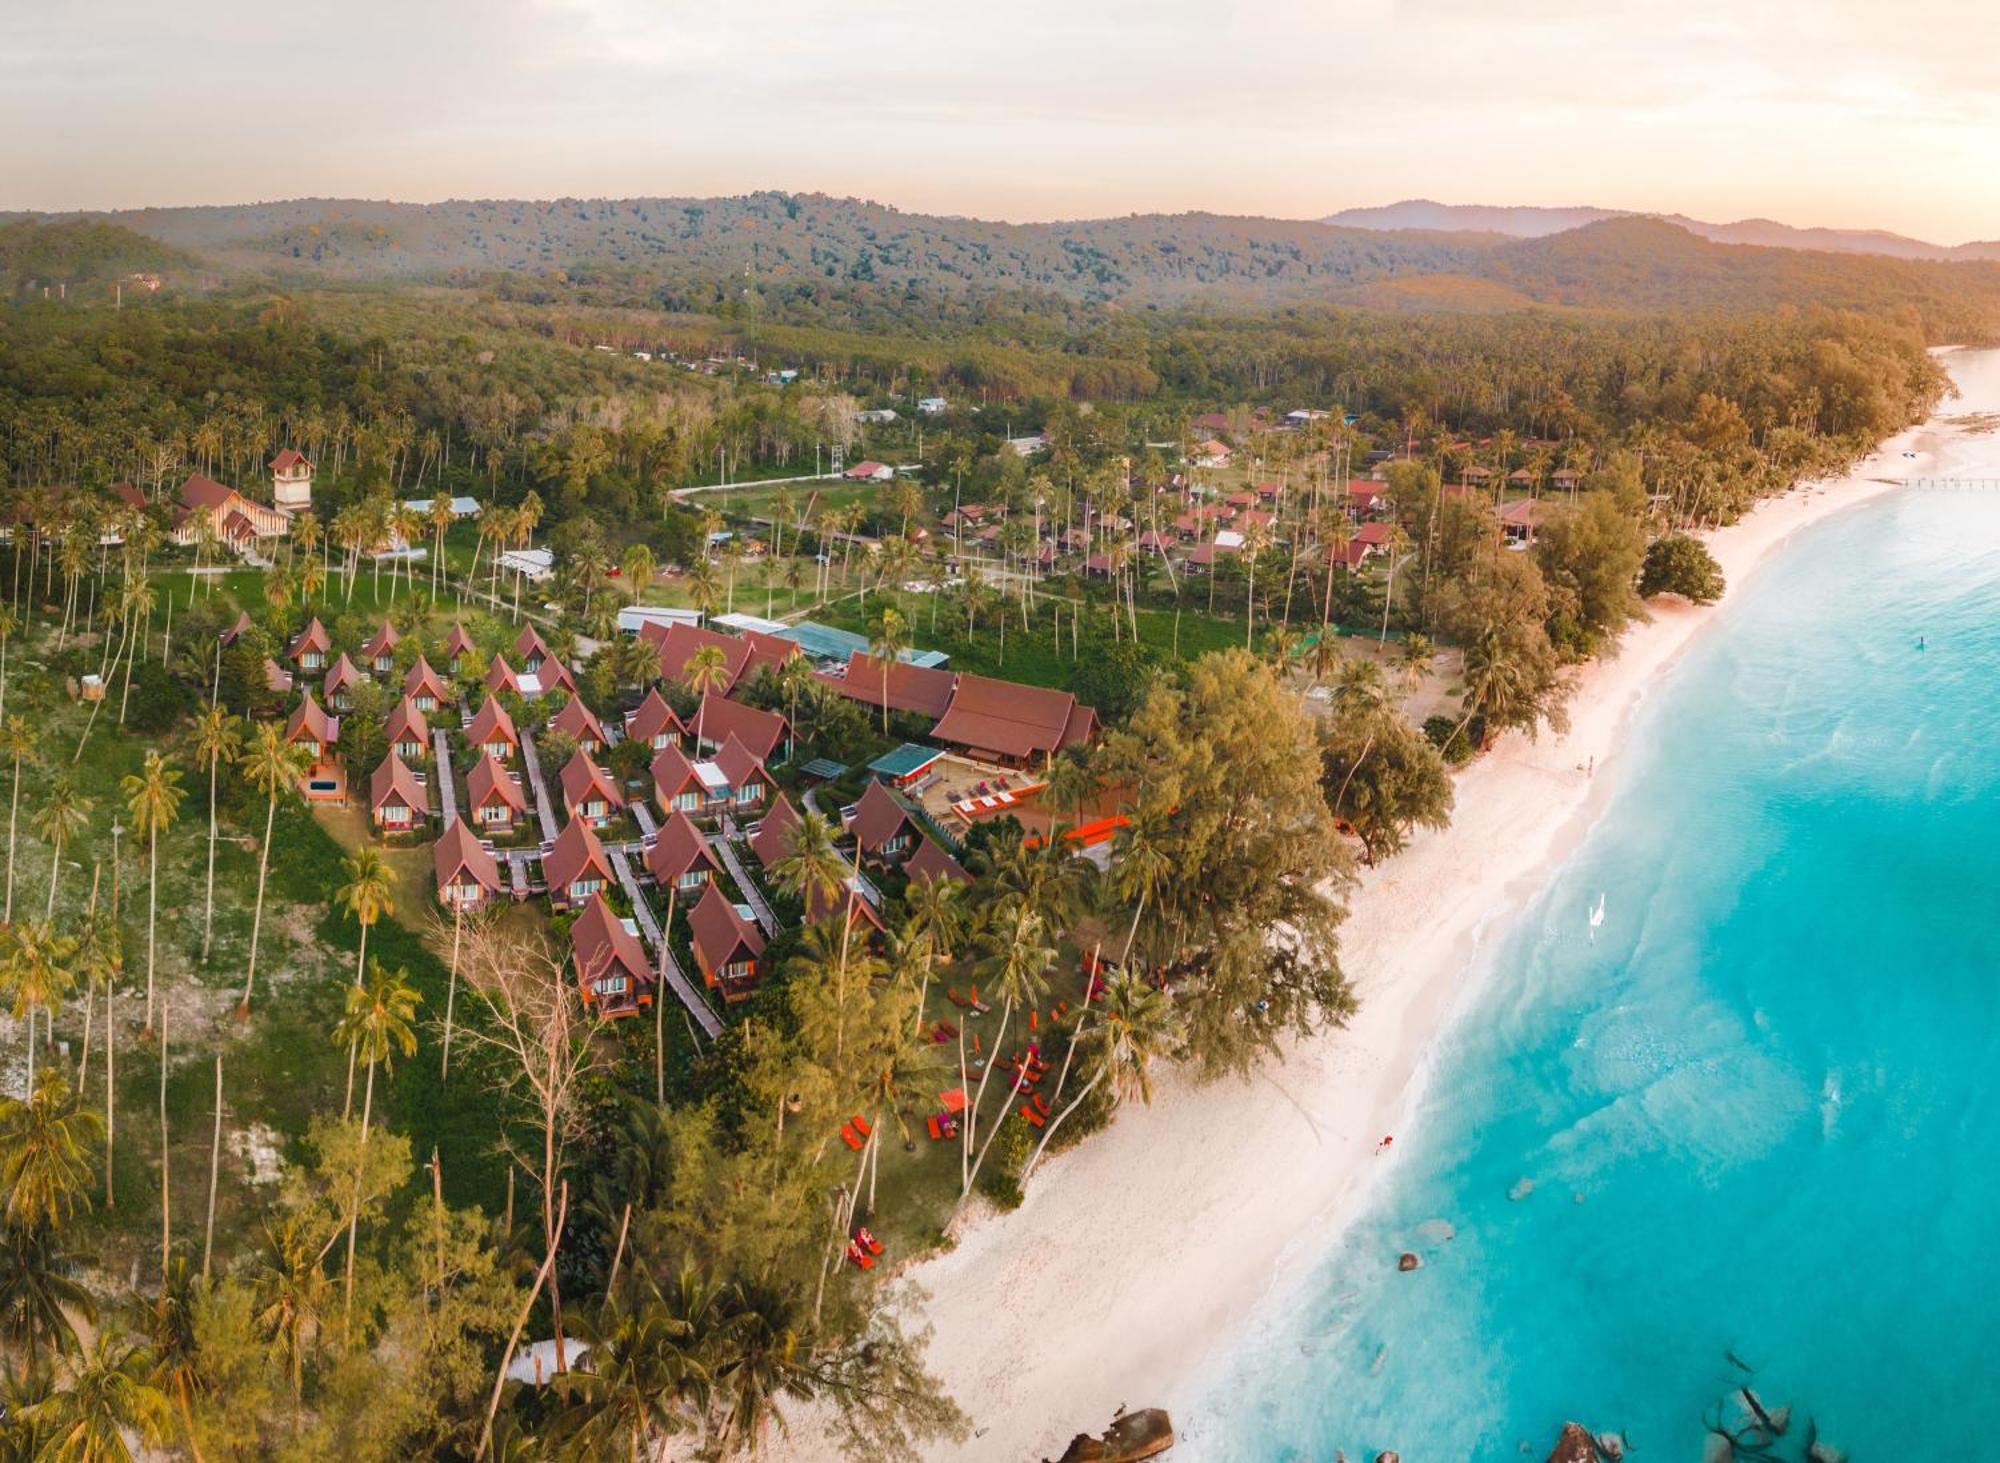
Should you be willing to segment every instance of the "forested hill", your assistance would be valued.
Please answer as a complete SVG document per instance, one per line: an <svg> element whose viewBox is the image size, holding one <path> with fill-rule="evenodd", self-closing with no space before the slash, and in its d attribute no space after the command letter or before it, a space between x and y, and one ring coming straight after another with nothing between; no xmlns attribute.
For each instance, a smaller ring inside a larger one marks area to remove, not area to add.
<svg viewBox="0 0 2000 1463"><path fill-rule="evenodd" d="M61 221L43 232L138 234L227 274L295 281L445 280L494 288L514 299L727 314L748 307L774 322L909 327L944 315L975 316L1005 300L1040 300L1043 312L1147 306L1239 314L1315 303L1375 309L1490 313L1535 308L1662 312L1838 307L1912 319L1931 340L1985 341L2000 336L2000 262L1930 260L1716 243L1660 218L1614 217L1538 238L1341 228L1314 222L1183 214L1025 225L910 214L877 204L813 195L762 193L733 198L452 202L429 205L311 200L233 207L147 210Z"/></svg>
<svg viewBox="0 0 2000 1463"><path fill-rule="evenodd" d="M39 226L30 220L0 221L0 299L39 284L75 285L113 279L141 272L168 272L189 269L195 262L180 250L126 228L94 220L74 219Z"/></svg>

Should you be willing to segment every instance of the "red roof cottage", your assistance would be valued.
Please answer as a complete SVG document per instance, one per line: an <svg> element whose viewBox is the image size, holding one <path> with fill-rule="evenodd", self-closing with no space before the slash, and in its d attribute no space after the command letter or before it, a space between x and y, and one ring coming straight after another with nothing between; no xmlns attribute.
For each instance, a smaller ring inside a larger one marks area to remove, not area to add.
<svg viewBox="0 0 2000 1463"><path fill-rule="evenodd" d="M614 913L602 894L593 894L571 926L570 939L583 1001L604 1016L613 1018L632 1015L652 1000L653 970L638 936Z"/></svg>
<svg viewBox="0 0 2000 1463"><path fill-rule="evenodd" d="M321 709L308 692L287 722L284 740L304 751L309 760L309 766L300 783L300 793L310 801L343 801L345 797L344 773L336 759L335 747L338 739L339 722Z"/></svg>
<svg viewBox="0 0 2000 1463"><path fill-rule="evenodd" d="M896 863L908 856L922 839L921 828L907 806L884 782L871 780L846 820L849 832L855 837L862 859L877 863Z"/></svg>
<svg viewBox="0 0 2000 1463"><path fill-rule="evenodd" d="M330 636L318 618L314 617L309 623L288 645L287 657L301 673L317 673L325 668L331 647Z"/></svg>
<svg viewBox="0 0 2000 1463"><path fill-rule="evenodd" d="M408 762L418 761L426 755L430 741L430 733L425 715L405 696L392 710L385 723L385 736L391 750Z"/></svg>
<svg viewBox="0 0 2000 1463"><path fill-rule="evenodd" d="M713 881L688 916L695 960L708 985L721 991L726 1001L744 1000L753 992L762 974L763 936L751 922L747 921Z"/></svg>
<svg viewBox="0 0 2000 1463"><path fill-rule="evenodd" d="M971 876L958 861L942 845L931 839L925 837L904 864L904 870L913 885L944 879L963 885L971 883Z"/></svg>
<svg viewBox="0 0 2000 1463"><path fill-rule="evenodd" d="M596 763L585 749L579 747L562 770L560 780L564 806L568 818L586 820L597 827L607 823L624 805L623 795L613 781Z"/></svg>
<svg viewBox="0 0 2000 1463"><path fill-rule="evenodd" d="M391 623L385 619L377 631L362 647L362 656L376 675L389 674L393 669L394 651L400 639L399 633Z"/></svg>
<svg viewBox="0 0 2000 1463"><path fill-rule="evenodd" d="M403 694L412 701L417 709L428 714L450 698L448 689L444 681L430 665L421 653L406 674L403 684Z"/></svg>
<svg viewBox="0 0 2000 1463"><path fill-rule="evenodd" d="M761 761L748 750L739 738L732 734L715 758L714 765L726 782L726 795L731 806L738 811L749 811L761 806L768 794L769 776Z"/></svg>
<svg viewBox="0 0 2000 1463"><path fill-rule="evenodd" d="M474 912L484 908L503 891L504 885L494 858L480 844L462 819L450 824L433 847L439 902L455 911Z"/></svg>
<svg viewBox="0 0 2000 1463"><path fill-rule="evenodd" d="M626 736L643 742L655 752L679 743L687 730L656 687L649 689L641 704L626 717Z"/></svg>
<svg viewBox="0 0 2000 1463"><path fill-rule="evenodd" d="M608 740L603 728L597 717L579 697L572 695L564 705L549 721L550 728L567 736L579 747L595 755L602 751Z"/></svg>
<svg viewBox="0 0 2000 1463"><path fill-rule="evenodd" d="M511 717L495 696L490 692L466 729L467 742L475 753L509 763L517 756L519 748L519 736Z"/></svg>
<svg viewBox="0 0 2000 1463"><path fill-rule="evenodd" d="M654 785L654 800L664 815L670 816L676 813L699 815L706 811L710 799L708 786L698 774L694 765L677 745L668 745L654 758L650 770Z"/></svg>
<svg viewBox="0 0 2000 1463"><path fill-rule="evenodd" d="M565 826L544 861L544 874L552 902L563 908L579 908L590 896L612 883L615 877L601 843L587 821L575 818Z"/></svg>
<svg viewBox="0 0 2000 1463"><path fill-rule="evenodd" d="M551 659L552 655L534 624L530 622L524 625L514 644L515 651L524 671L538 676L544 663Z"/></svg>
<svg viewBox="0 0 2000 1463"><path fill-rule="evenodd" d="M919 667L899 660L889 667L885 685L882 661L859 652L851 653L845 675L823 677L834 690L854 701L881 710L885 697L890 710L922 716L933 723L943 716L950 702L956 677L953 672L937 668Z"/></svg>
<svg viewBox="0 0 2000 1463"><path fill-rule="evenodd" d="M525 793L512 775L490 755L480 754L467 776L467 815L482 831L494 834L510 834L517 821L527 818L528 808Z"/></svg>
<svg viewBox="0 0 2000 1463"><path fill-rule="evenodd" d="M408 832L420 826L429 813L428 796L412 772L392 749L370 776L370 817L377 830L386 833Z"/></svg>
<svg viewBox="0 0 2000 1463"><path fill-rule="evenodd" d="M676 812L669 817L646 855L646 866L660 887L675 891L682 900L689 901L720 871L720 866L705 837L685 814Z"/></svg>
<svg viewBox="0 0 2000 1463"><path fill-rule="evenodd" d="M361 673L344 651L337 659L323 682L323 692L329 705L336 711L345 712L352 709L352 690L363 678Z"/></svg>
<svg viewBox="0 0 2000 1463"><path fill-rule="evenodd" d="M444 646L444 653L450 673L454 675L458 673L460 660L463 654L474 647L474 642L461 623L454 621L447 635Z"/></svg>
<svg viewBox="0 0 2000 1463"><path fill-rule="evenodd" d="M788 798L781 793L751 835L750 845L760 864L767 870L792 854L793 833L802 820Z"/></svg>
<svg viewBox="0 0 2000 1463"><path fill-rule="evenodd" d="M741 741L747 750L761 762L768 765L790 732L787 720L782 714L758 709L711 692L703 697L694 719L698 754L705 755L720 749L732 736Z"/></svg>

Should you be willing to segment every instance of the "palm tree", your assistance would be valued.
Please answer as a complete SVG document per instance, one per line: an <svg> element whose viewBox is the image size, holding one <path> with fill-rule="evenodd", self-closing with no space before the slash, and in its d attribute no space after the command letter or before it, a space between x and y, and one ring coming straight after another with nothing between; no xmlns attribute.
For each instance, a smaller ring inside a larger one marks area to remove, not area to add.
<svg viewBox="0 0 2000 1463"><path fill-rule="evenodd" d="M7 653L12 638L18 627L15 613L10 606L0 605L0 722L4 722L4 707L7 682L6 663Z"/></svg>
<svg viewBox="0 0 2000 1463"><path fill-rule="evenodd" d="M66 1463L131 1463L135 1456L124 1438L129 1430L150 1444L165 1438L172 1419L169 1400L151 1381L152 1361L145 1347L108 1331L99 1334L71 1368L67 1383L34 1409L48 1439L45 1456Z"/></svg>
<svg viewBox="0 0 2000 1463"><path fill-rule="evenodd" d="M656 565L651 548L643 542L633 544L627 551L623 567L623 576L630 593L631 602L638 603L642 601L656 573Z"/></svg>
<svg viewBox="0 0 2000 1463"><path fill-rule="evenodd" d="M62 1245L59 1231L47 1225L29 1227L0 1225L0 1341L22 1353L31 1372L40 1367L43 1349L50 1348L63 1355L73 1352L79 1344L73 1316L89 1321L95 1317L95 1302L91 1292L76 1280L76 1260Z"/></svg>
<svg viewBox="0 0 2000 1463"><path fill-rule="evenodd" d="M846 889L848 865L834 847L835 835L831 821L817 813L806 812L792 831L789 852L774 865L772 875L779 886L799 899L806 910L836 906Z"/></svg>
<svg viewBox="0 0 2000 1463"><path fill-rule="evenodd" d="M682 670L682 677L701 703L697 721L697 750L703 738L707 694L712 690L719 690L727 685L729 679L727 665L721 647L713 644L703 644L690 655Z"/></svg>
<svg viewBox="0 0 2000 1463"><path fill-rule="evenodd" d="M717 1307L713 1293L690 1267L682 1272L678 1307L649 1282L634 1298L609 1297L586 1334L592 1345L589 1370L565 1373L556 1384L576 1399L566 1411L565 1433L580 1457L608 1458L623 1450L632 1460L654 1456L657 1439L689 1429L705 1412L711 1381L701 1353L712 1336Z"/></svg>
<svg viewBox="0 0 2000 1463"><path fill-rule="evenodd" d="M1151 1063L1170 1049L1179 1031L1168 994L1127 970L1119 970L1108 978L1095 1008L1096 1025L1077 1033L1074 1045L1085 1050L1092 1076L1071 1102L1055 1115L1022 1170L1022 1183L1027 1180L1063 1122L1082 1105L1100 1084L1108 1081L1120 1102L1134 1097L1149 1104L1152 1096Z"/></svg>
<svg viewBox="0 0 2000 1463"><path fill-rule="evenodd" d="M52 865L44 920L52 920L66 848L88 823L93 802L79 793L68 775L58 775L51 786L48 798L33 822L34 831L52 847Z"/></svg>
<svg viewBox="0 0 2000 1463"><path fill-rule="evenodd" d="M264 1243L254 1274L255 1313L254 1323L275 1358L283 1360L290 1383L295 1413L302 1404L304 1355L318 1335L330 1285L319 1263L323 1252L315 1239L306 1232L307 1216L297 1211L265 1224Z"/></svg>
<svg viewBox="0 0 2000 1463"><path fill-rule="evenodd" d="M7 934L8 949L0 974L12 998L13 1014L16 1020L26 1019L28 1044L27 1065L28 1091L34 1089L34 1056L38 1013L53 1010L74 985L74 963L78 948L76 938L58 934L51 924L23 921Z"/></svg>
<svg viewBox="0 0 2000 1463"><path fill-rule="evenodd" d="M921 943L924 956L924 975L920 987L916 1013L917 1028L920 1034L924 1026L924 1009L929 982L941 964L950 959L953 946L963 927L966 913L961 907L961 884L951 879L936 878L925 880L912 880L905 894L908 912L903 929L904 939Z"/></svg>
<svg viewBox="0 0 2000 1463"><path fill-rule="evenodd" d="M18 807L23 762L34 759L37 743L37 736L32 726L18 715L0 722L0 754L12 762L12 773L4 910L0 912L0 923L11 923Z"/></svg>
<svg viewBox="0 0 2000 1463"><path fill-rule="evenodd" d="M1132 919L1119 964L1129 963L1148 900L1156 898L1172 879L1177 866L1170 851L1168 814L1142 807L1120 831L1108 878L1114 894L1134 902Z"/></svg>
<svg viewBox="0 0 2000 1463"><path fill-rule="evenodd" d="M884 609L872 630L870 641L870 653L880 663L883 732L886 737L889 730L889 715L888 682L890 670L911 643L910 629L904 616L892 607Z"/></svg>
<svg viewBox="0 0 2000 1463"><path fill-rule="evenodd" d="M250 780L267 795L267 818L259 859L259 874L245 987L238 1009L239 1017L247 1017L252 997L275 811L280 793L294 786L306 768L303 751L285 740L282 725L270 722L260 724L248 751L242 761Z"/></svg>
<svg viewBox="0 0 2000 1463"><path fill-rule="evenodd" d="M334 1039L348 1048L351 1062L356 1055L367 1065L360 1147L365 1151L371 1120L375 1069L379 1063L392 1075L394 1054L399 1049L406 1058L414 1056L417 1044L413 1023L422 998L402 969L384 971L378 960L365 983L349 988L344 1015L335 1028ZM354 1203L349 1208L343 1312L351 1317L355 1252L361 1177L357 1169Z"/></svg>
<svg viewBox="0 0 2000 1463"><path fill-rule="evenodd" d="M195 1463L204 1463L192 1415L192 1396L204 1383L196 1324L196 1305L200 1293L184 1259L176 1259L162 1279L160 1292L145 1309L152 1364L149 1379L179 1410L182 1433Z"/></svg>
<svg viewBox="0 0 2000 1463"><path fill-rule="evenodd" d="M197 716L193 731L193 744L198 763L206 763L210 773L209 816L203 932L201 958L204 965L208 962L212 945L215 853L218 833L217 814L217 787L219 767L223 762L235 762L242 749L241 725L240 720L218 705L211 705Z"/></svg>
<svg viewBox="0 0 2000 1463"><path fill-rule="evenodd" d="M58 1228L80 1207L89 1208L88 1188L92 1181L90 1154L103 1129L97 1114L84 1110L60 1073L45 1068L28 1099L0 1101L0 1181L6 1189L5 1214L8 1224L19 1229Z"/></svg>
<svg viewBox="0 0 2000 1463"><path fill-rule="evenodd" d="M144 1029L149 1035L153 1031L156 911L157 905L157 852L160 836L173 825L186 792L180 786L181 772L155 750L147 752L140 774L128 774L121 780L133 821L133 831L147 839L149 864L148 893L147 989Z"/></svg>
<svg viewBox="0 0 2000 1463"><path fill-rule="evenodd" d="M363 846L343 864L350 881L336 892L336 902L355 917L361 929L353 980L354 987L361 986L366 965L366 948L370 928L382 918L394 914L394 874L379 852L371 847ZM343 1119L350 1114L354 1052L351 1046L347 1079L347 1093L343 1109Z"/></svg>
<svg viewBox="0 0 2000 1463"><path fill-rule="evenodd" d="M1006 1034L1016 1007L1037 1004L1047 993L1049 972L1057 952L1047 943L1044 916L1029 900L1014 901L992 931L992 947L976 968L989 988L997 987L1002 1003L1001 1019L964 1126L965 1141L961 1156L962 1174L961 1209L968 1198L995 1136L1004 1126L1005 1104L975 1159L970 1151L987 1081L1005 1049Z"/></svg>

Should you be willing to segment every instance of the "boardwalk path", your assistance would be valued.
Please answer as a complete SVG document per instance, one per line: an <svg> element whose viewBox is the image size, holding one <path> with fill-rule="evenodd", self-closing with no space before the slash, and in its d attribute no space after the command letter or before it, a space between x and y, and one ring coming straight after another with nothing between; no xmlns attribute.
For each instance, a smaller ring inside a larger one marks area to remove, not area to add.
<svg viewBox="0 0 2000 1463"><path fill-rule="evenodd" d="M639 886L634 865L636 845L622 844L608 850L611 860L631 904L642 935L657 951L661 980L674 994L709 1040L717 1039L723 1031L722 1022L694 984L679 968L648 902Z"/></svg>
<svg viewBox="0 0 2000 1463"><path fill-rule="evenodd" d="M520 733L521 751L535 805L535 810L545 844L553 844L559 835L552 803L532 738L525 730Z"/></svg>
<svg viewBox="0 0 2000 1463"><path fill-rule="evenodd" d="M455 782L446 731L439 729L433 735L441 810L441 830L449 830L458 817Z"/></svg>

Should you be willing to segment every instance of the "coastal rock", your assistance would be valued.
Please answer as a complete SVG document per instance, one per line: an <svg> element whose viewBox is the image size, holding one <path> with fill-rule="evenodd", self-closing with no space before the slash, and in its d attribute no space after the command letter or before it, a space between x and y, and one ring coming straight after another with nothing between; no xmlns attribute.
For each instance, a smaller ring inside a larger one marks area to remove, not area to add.
<svg viewBox="0 0 2000 1463"><path fill-rule="evenodd" d="M1554 1448L1548 1456L1547 1463L1597 1463L1597 1449L1591 1433L1582 1425L1572 1421L1564 1424Z"/></svg>
<svg viewBox="0 0 2000 1463"><path fill-rule="evenodd" d="M1384 1451L1377 1454L1374 1463L1400 1463L1400 1455L1394 1451Z"/></svg>
<svg viewBox="0 0 2000 1463"><path fill-rule="evenodd" d="M1847 1456L1844 1451L1830 1444L1815 1440L1807 1450L1807 1463L1847 1463Z"/></svg>
<svg viewBox="0 0 2000 1463"><path fill-rule="evenodd" d="M1175 1439L1168 1413L1162 1409L1144 1409L1122 1415L1098 1438L1083 1433L1074 1438L1058 1463L1139 1463L1166 1451L1173 1446Z"/></svg>
<svg viewBox="0 0 2000 1463"><path fill-rule="evenodd" d="M1626 1447L1622 1434L1609 1432L1598 1434L1595 1440L1598 1452L1607 1463L1621 1463L1626 1455Z"/></svg>
<svg viewBox="0 0 2000 1463"><path fill-rule="evenodd" d="M1533 1179L1526 1177L1522 1177L1508 1190L1508 1197L1510 1201L1517 1202L1523 1199L1533 1192L1535 1185Z"/></svg>
<svg viewBox="0 0 2000 1463"><path fill-rule="evenodd" d="M1413 1252L1403 1252L1399 1257L1397 1269L1401 1272L1411 1272L1420 1268L1422 1264L1421 1258Z"/></svg>

